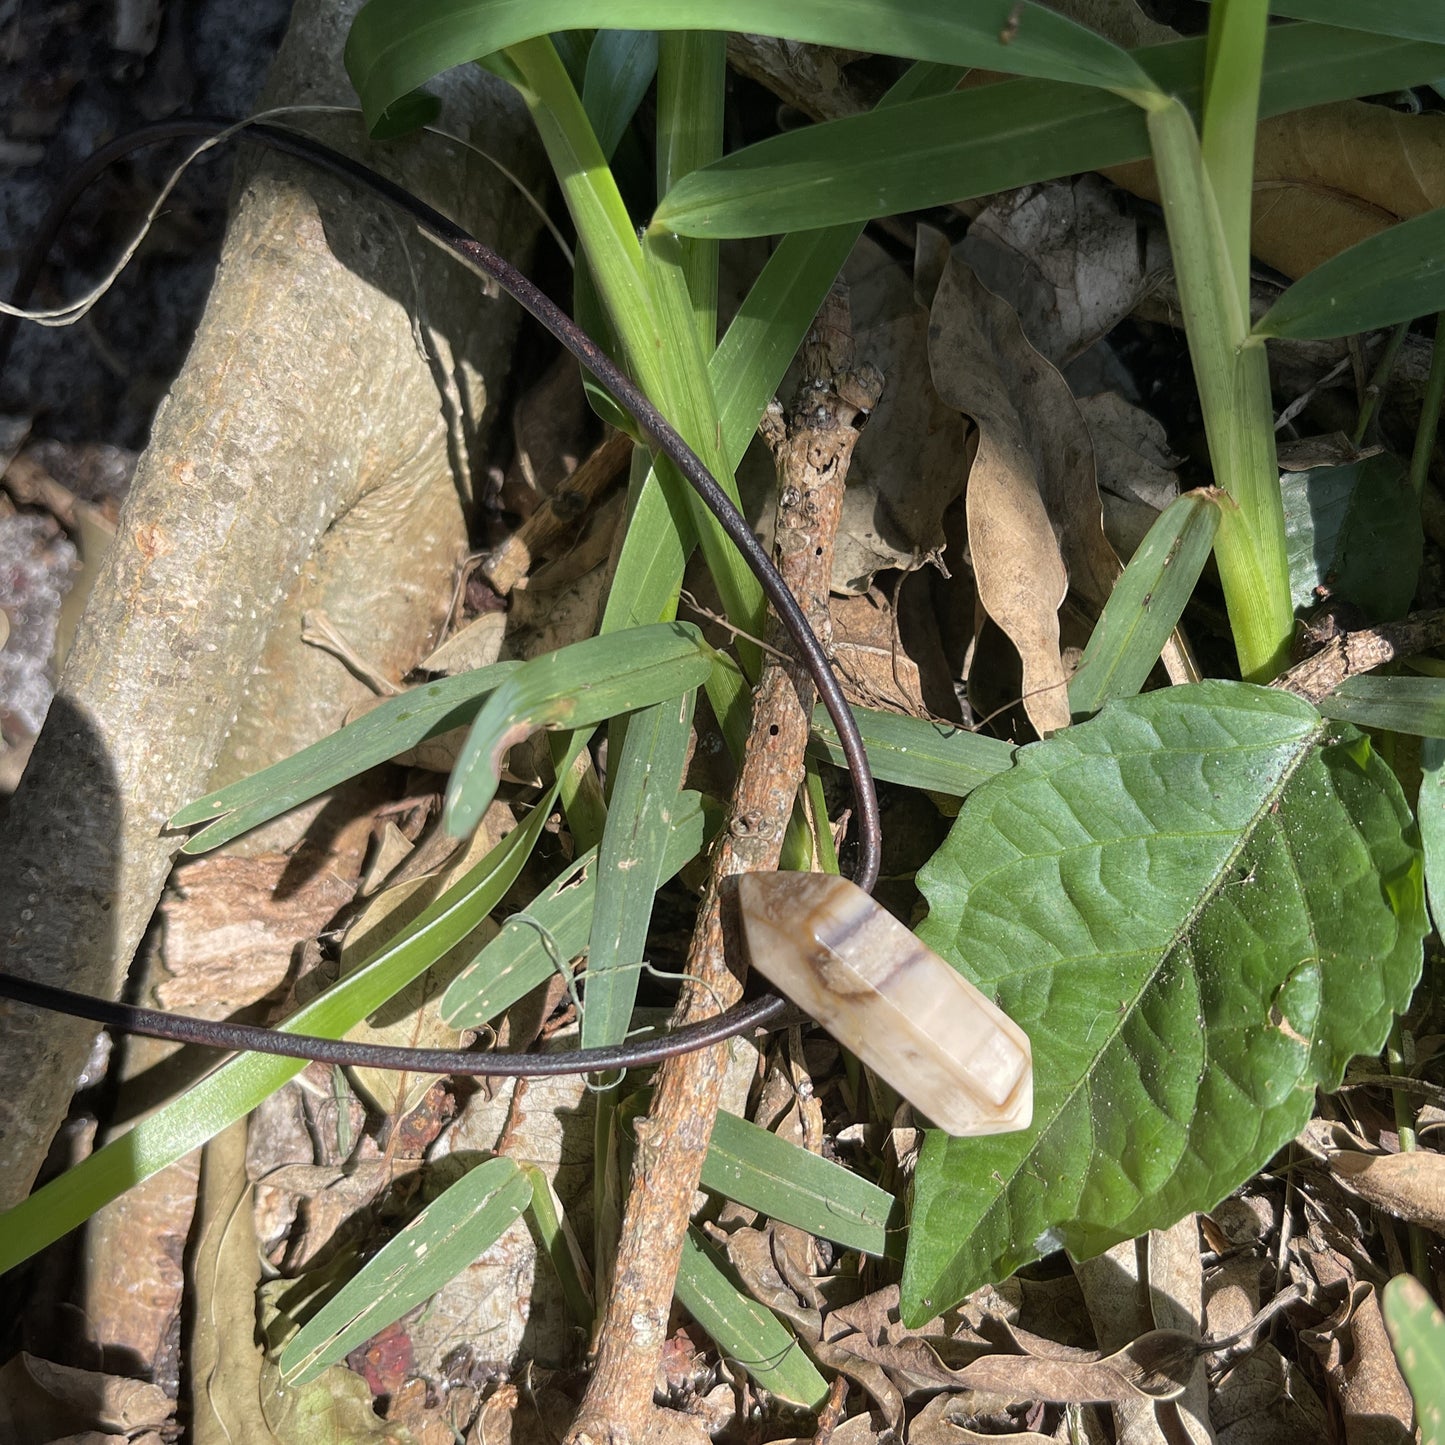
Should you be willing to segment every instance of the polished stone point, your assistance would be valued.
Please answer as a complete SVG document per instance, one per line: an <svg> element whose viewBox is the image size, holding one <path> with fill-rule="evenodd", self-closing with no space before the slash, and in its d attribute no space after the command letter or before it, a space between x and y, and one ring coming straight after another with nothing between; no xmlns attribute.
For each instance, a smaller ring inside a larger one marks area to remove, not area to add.
<svg viewBox="0 0 1445 1445"><path fill-rule="evenodd" d="M955 1137L1010 1132L1028 1128L1032 1113L1032 1053L1027 1035L997 1006L856 885L841 877L812 873L753 873L740 876L738 889L744 933L752 966L942 1130Z"/></svg>

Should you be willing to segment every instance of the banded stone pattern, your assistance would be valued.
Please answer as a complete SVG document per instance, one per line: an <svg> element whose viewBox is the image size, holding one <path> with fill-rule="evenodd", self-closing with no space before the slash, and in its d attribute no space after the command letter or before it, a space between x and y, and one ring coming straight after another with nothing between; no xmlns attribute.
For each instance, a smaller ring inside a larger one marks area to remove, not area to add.
<svg viewBox="0 0 1445 1445"><path fill-rule="evenodd" d="M945 1132L958 1137L1026 1129L1033 1113L1031 1047L1026 1034L998 1007L856 885L838 876L798 873L749 873L739 877L738 896L751 965Z"/></svg>

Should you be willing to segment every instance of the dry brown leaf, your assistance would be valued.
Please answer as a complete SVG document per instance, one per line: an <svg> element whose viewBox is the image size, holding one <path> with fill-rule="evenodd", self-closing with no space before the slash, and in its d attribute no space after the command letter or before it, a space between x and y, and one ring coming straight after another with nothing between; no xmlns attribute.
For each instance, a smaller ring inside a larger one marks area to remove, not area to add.
<svg viewBox="0 0 1445 1445"><path fill-rule="evenodd" d="M1314 1445L1332 1438L1328 1413L1310 1383L1309 1374L1296 1363L1286 1360L1271 1343L1260 1344L1221 1379L1212 1394L1210 1415L1219 1445Z"/></svg>
<svg viewBox="0 0 1445 1445"><path fill-rule="evenodd" d="M1445 116L1434 114L1407 115L1382 106L1351 101L1295 112L1261 122L1257 141L1251 253L1291 277L1299 277L1331 257L1399 221L1445 204ZM1151 164L1142 162L1110 169L1104 173L1137 194L1159 199Z"/></svg>
<svg viewBox="0 0 1445 1445"><path fill-rule="evenodd" d="M1339 1182L1353 1193L1397 1217L1445 1235L1445 1156L1420 1150L1384 1155L1373 1155L1355 1151L1342 1151L1332 1154L1327 1161L1328 1167Z"/></svg>
<svg viewBox="0 0 1445 1445"><path fill-rule="evenodd" d="M175 1405L157 1385L54 1363L22 1351L0 1367L0 1437L10 1445L44 1445L64 1433L77 1434L94 1428L109 1440L165 1425L173 1417Z"/></svg>
<svg viewBox="0 0 1445 1445"><path fill-rule="evenodd" d="M741 1228L729 1235L725 1243L729 1260L749 1292L761 1303L790 1321L805 1340L817 1340L821 1332L821 1316L818 1308L803 1303L781 1274L774 1257L773 1241L767 1229Z"/></svg>
<svg viewBox="0 0 1445 1445"><path fill-rule="evenodd" d="M945 405L933 387L929 363L929 308L917 302L908 272L871 241L861 241L846 266L858 359L880 369L886 379L885 390L858 442L851 461L832 574L834 591L866 594L876 572L885 569L914 570L936 556L944 545L942 519L946 508L962 493L964 478L960 464L965 431L955 409Z"/></svg>
<svg viewBox="0 0 1445 1445"><path fill-rule="evenodd" d="M1104 538L1087 429L1061 376L1026 342L1014 312L979 283L967 266L954 257L945 269L932 305L929 353L934 382L941 398L975 420L978 448L969 474L966 498L970 549L981 604L1013 643L1021 658L1023 702L1033 726L1040 734L1068 725L1067 679L1060 654L1058 608L1070 583L1096 607L1107 598L1118 564Z"/></svg>
<svg viewBox="0 0 1445 1445"><path fill-rule="evenodd" d="M1406 1445L1414 1440L1412 1399L1397 1365L1380 1313L1378 1290L1360 1282L1324 1327L1300 1335L1320 1358L1345 1420L1345 1437L1349 1445Z"/></svg>
<svg viewBox="0 0 1445 1445"><path fill-rule="evenodd" d="M910 1445L981 1445L1001 1438L997 1432L982 1433L959 1423L955 1417L974 1419L978 1416L972 1401L964 1402L956 1396L940 1395L929 1401L909 1424L907 1438ZM1053 1445L1053 1438L1033 1431L1011 1432L1004 1436L1012 1445Z"/></svg>
<svg viewBox="0 0 1445 1445"><path fill-rule="evenodd" d="M501 611L483 612L450 636L418 665L418 670L437 674L452 675L489 666L500 658L507 625L507 614Z"/></svg>
<svg viewBox="0 0 1445 1445"><path fill-rule="evenodd" d="M1050 1344L1048 1354L1013 1355L993 1354L980 1358L955 1374L956 1383L963 1388L983 1390L1021 1402L1040 1400L1062 1403L1116 1403L1133 1400L1164 1401L1177 1399L1184 1390L1202 1349L1195 1337L1173 1330L1154 1330L1107 1357Z"/></svg>
<svg viewBox="0 0 1445 1445"><path fill-rule="evenodd" d="M1053 364L1061 367L1114 328L1172 269L1163 222L1131 213L1120 204L1116 191L1096 175L1087 175L1004 192L974 218L958 250L988 289L1015 307L1026 338Z"/></svg>
<svg viewBox="0 0 1445 1445"><path fill-rule="evenodd" d="M915 716L928 716L918 667L901 646L894 607L876 595L836 597L829 602L833 628L833 656L849 700L860 705Z"/></svg>

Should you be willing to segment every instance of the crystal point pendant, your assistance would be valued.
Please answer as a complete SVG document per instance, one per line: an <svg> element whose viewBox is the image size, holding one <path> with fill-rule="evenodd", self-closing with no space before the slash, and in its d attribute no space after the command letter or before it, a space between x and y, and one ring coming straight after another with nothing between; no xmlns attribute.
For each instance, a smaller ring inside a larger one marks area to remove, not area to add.
<svg viewBox="0 0 1445 1445"><path fill-rule="evenodd" d="M838 876L813 873L751 873L739 877L740 911L752 966L949 1135L962 1136L1009 1132L1027 1128L1032 1115L1032 1053L1026 1034L991 1001L856 885Z"/></svg>

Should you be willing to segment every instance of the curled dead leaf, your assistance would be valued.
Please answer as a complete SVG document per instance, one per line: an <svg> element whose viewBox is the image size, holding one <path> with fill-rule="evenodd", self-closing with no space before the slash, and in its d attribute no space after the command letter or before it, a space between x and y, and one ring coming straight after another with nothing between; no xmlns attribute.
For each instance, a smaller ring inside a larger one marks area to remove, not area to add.
<svg viewBox="0 0 1445 1445"><path fill-rule="evenodd" d="M1328 1156L1327 1164L1332 1174L1347 1190L1395 1216L1445 1235L1445 1156L1421 1150L1381 1155L1344 1150Z"/></svg>

